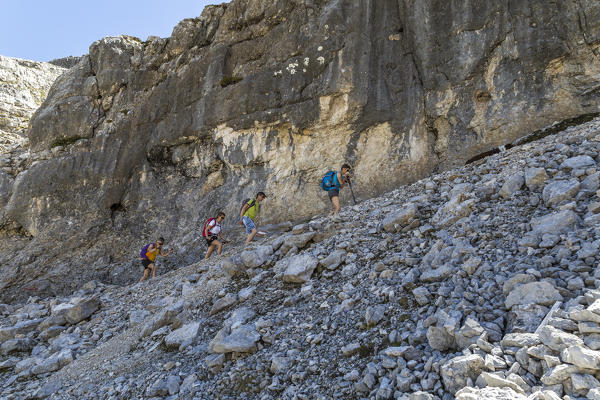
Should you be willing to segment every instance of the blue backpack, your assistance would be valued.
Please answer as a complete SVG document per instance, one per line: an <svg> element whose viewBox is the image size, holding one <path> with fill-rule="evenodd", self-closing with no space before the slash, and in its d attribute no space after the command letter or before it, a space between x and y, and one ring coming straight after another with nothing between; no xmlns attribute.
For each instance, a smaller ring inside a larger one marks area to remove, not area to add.
<svg viewBox="0 0 600 400"><path fill-rule="evenodd" d="M335 171L328 171L324 176L321 181L321 188L326 191L328 191L340 187L340 185L337 178L337 172Z"/></svg>

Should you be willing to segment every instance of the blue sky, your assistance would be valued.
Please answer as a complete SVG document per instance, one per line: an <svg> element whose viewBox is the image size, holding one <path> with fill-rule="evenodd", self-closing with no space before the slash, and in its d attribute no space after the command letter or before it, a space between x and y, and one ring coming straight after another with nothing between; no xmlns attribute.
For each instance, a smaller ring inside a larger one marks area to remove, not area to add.
<svg viewBox="0 0 600 400"><path fill-rule="evenodd" d="M78 0L7 0L2 2L0 17L0 55L40 61L46 61L71 55L76 56L88 53L89 44L103 37L127 34L144 40L149 36L169 37L173 28L181 19L198 17L206 5L226 3L227 0L107 0L93 2Z"/></svg>

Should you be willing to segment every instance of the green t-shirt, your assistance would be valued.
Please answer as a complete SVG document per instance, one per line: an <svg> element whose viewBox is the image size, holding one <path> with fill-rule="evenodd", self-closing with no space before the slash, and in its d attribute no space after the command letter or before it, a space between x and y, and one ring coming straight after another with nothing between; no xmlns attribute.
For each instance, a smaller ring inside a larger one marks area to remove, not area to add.
<svg viewBox="0 0 600 400"><path fill-rule="evenodd" d="M260 209L260 207L259 202L255 199L250 199L247 204L249 205L248 209L245 211L244 216L246 216L253 220L255 220L256 217ZM251 206L253 202L254 204L255 205Z"/></svg>

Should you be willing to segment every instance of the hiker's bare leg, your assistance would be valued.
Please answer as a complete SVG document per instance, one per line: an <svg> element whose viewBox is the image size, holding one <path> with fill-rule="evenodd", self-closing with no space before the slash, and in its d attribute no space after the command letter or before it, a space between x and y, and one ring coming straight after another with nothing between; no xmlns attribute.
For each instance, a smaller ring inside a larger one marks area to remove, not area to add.
<svg viewBox="0 0 600 400"><path fill-rule="evenodd" d="M214 241L209 245L205 258L205 260L207 260L209 259L211 255L214 250L214 246L215 242Z"/></svg>
<svg viewBox="0 0 600 400"><path fill-rule="evenodd" d="M144 282L142 281L146 280L150 273L150 269L149 268L145 268L144 271L143 275L140 281L138 282Z"/></svg>
<svg viewBox="0 0 600 400"><path fill-rule="evenodd" d="M219 254L220 256L222 252L222 248L223 244L220 241L216 240L212 243L216 243L217 249L218 256Z"/></svg>
<svg viewBox="0 0 600 400"><path fill-rule="evenodd" d="M331 201L334 207L334 210L329 214L332 215L337 214L340 210L341 206L340 205L340 201L338 196L333 196L331 199Z"/></svg>
<svg viewBox="0 0 600 400"><path fill-rule="evenodd" d="M155 278L156 276L156 267L154 263L152 264L150 264L150 266L152 270L152 278Z"/></svg>
<svg viewBox="0 0 600 400"><path fill-rule="evenodd" d="M245 245L248 245L250 241L252 241L254 237L257 233L257 229L255 228L251 231L250 235L249 233L245 242Z"/></svg>

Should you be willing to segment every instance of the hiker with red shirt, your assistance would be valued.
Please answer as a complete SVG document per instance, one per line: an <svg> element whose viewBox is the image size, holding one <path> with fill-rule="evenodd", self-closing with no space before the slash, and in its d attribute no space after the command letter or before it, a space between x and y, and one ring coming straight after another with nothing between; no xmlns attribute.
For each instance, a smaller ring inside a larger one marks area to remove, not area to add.
<svg viewBox="0 0 600 400"><path fill-rule="evenodd" d="M221 224L225 218L225 214L223 212L219 212L216 218L209 218L206 222L203 231L203 236L206 240L208 245L207 254L206 252L205 260L209 259L216 247L218 255L221 255L223 242L227 242L225 238L222 234L222 229Z"/></svg>
<svg viewBox="0 0 600 400"><path fill-rule="evenodd" d="M140 281L141 283L148 278L151 271L152 273L152 278L156 278L156 269L155 260L158 255L165 257L171 254L173 250L170 250L166 253L162 251L162 246L164 242L164 238L160 237L155 243L150 243L144 246L141 251L140 256L142 264L144 267L144 273Z"/></svg>

